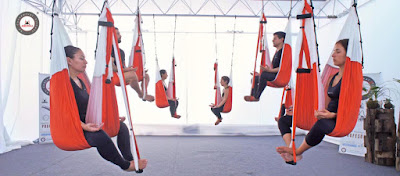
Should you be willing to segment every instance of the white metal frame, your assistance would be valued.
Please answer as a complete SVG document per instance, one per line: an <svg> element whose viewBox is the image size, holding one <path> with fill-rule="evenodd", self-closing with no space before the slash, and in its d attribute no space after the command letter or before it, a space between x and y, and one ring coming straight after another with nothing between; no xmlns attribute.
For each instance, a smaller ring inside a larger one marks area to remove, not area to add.
<svg viewBox="0 0 400 176"><path fill-rule="evenodd" d="M226 0L201 0L200 6L195 7L190 3L194 0L171 0L168 5L165 5L165 0L109 0L110 7L113 12L113 16L135 16L138 5L141 10L142 16L177 16L200 17L226 17L249 18L259 18L264 5L267 18L288 18L290 11L290 5L295 10L301 0L270 0L230 0L230 4L226 6ZM57 0L57 10L65 25L72 31L82 31L79 27L79 21L82 16L89 15L99 15L102 7L103 1L101 0ZM333 19L339 18L347 14L354 0L313 0L314 5L316 8L314 9L317 27L325 25ZM51 15L52 12L53 0L21 0L21 1L46 14ZM112 10L112 7L117 3L122 4L130 12L119 12L117 8ZM94 8L98 8L93 12L83 12L81 7L85 5L90 5ZM243 8L244 5L244 14L233 14L232 9L239 8ZM358 8L374 0L357 0L359 4ZM216 14L202 13L209 8L217 9ZM187 9L177 9L180 7L177 7L179 3ZM144 6L153 10L151 11L142 10ZM181 13L173 13L172 10L177 10ZM160 6L160 2L164 2L164 6ZM296 13L294 10L292 14Z"/></svg>

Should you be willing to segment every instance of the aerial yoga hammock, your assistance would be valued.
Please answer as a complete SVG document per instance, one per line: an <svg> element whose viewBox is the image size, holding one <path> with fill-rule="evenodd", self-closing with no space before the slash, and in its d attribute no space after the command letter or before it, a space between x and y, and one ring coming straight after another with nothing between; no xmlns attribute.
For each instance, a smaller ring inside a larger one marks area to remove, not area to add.
<svg viewBox="0 0 400 176"><path fill-rule="evenodd" d="M158 61L156 46L156 40L155 23L154 16L153 14L154 30L155 48L156 68L156 78L155 95L155 99L157 107L161 108L165 108L169 106L170 106L168 101L167 96L176 99L175 70L175 65L176 67L175 60L174 52L175 50L175 42L176 22L176 15L175 18L174 35L173 46L172 67L171 65L170 77L167 90L165 90L163 80L161 79L160 70L159 66ZM175 112L175 117L177 114L175 110Z"/></svg>
<svg viewBox="0 0 400 176"><path fill-rule="evenodd" d="M216 18L214 15L215 29L215 42L216 60L214 64L214 70L215 74L214 79L215 99L214 101L216 106L217 105L222 101L220 82L220 79L218 69L217 41L216 24ZM222 112L223 113L228 113L230 112L232 108L233 84L233 77L232 79L233 73L232 75L233 67L234 50L235 38L236 20L236 16L235 18L233 34L233 44L231 62L230 77L229 86L229 93L228 98L224 105Z"/></svg>
<svg viewBox="0 0 400 176"><path fill-rule="evenodd" d="M297 52L298 62L296 86L294 101L293 130L292 133L292 145L294 164L296 163L295 128L298 127L309 131L317 120L314 116L314 110L325 109L325 97L327 89L323 84L329 84L329 78L338 72L333 63L331 56L323 72L322 79L319 77L317 47L315 37L315 33L312 8L308 1L304 1L303 13L296 17L302 21L298 39L298 46L302 48ZM350 10L349 14L338 39L348 39L347 56L341 83L338 107L336 115L336 124L334 129L328 136L341 137L348 135L353 129L357 121L362 95L362 84L363 80L362 71L363 58L362 51L362 45L358 14L355 2Z"/></svg>
<svg viewBox="0 0 400 176"><path fill-rule="evenodd" d="M283 90L280 106L281 107L279 113L278 118L275 120L279 120L285 112L285 109L287 109L291 106L293 105L292 100L292 90L290 85L287 85ZM284 106L284 110L283 108L282 106Z"/></svg>
<svg viewBox="0 0 400 176"><path fill-rule="evenodd" d="M292 56L291 37L290 35L286 35L285 39L284 44L282 48L282 53L280 61L279 70L274 80L268 81L267 85L271 87L284 88L289 82L291 77L292 67ZM273 68L271 63L268 45L267 38L266 33L267 35L266 26L267 20L263 12L260 20L258 37L256 53L255 61L254 66L252 84L250 93L251 97L256 95L252 95L253 91L260 89L258 85L256 85L256 79L257 73L256 69L257 67L258 53L261 53L260 65L264 67L268 65L271 68ZM291 32L291 22L290 18L289 19L285 31L286 34L290 34ZM260 68L259 76L263 72ZM260 80L261 76L258 77L258 82L262 81ZM252 101L254 100L249 100Z"/></svg>
<svg viewBox="0 0 400 176"><path fill-rule="evenodd" d="M145 101L147 94L147 85L149 80L146 80L146 72L147 72L145 68L146 62L142 32L141 24L142 22L142 17L139 9L139 5L138 6L137 13L135 21L135 27L133 40L131 53L130 54L128 67L130 67L137 68L136 72L137 78L138 76L138 81L142 81L141 87L142 86L143 95L142 99ZM139 0L138 3L139 4Z"/></svg>
<svg viewBox="0 0 400 176"><path fill-rule="evenodd" d="M51 58L50 102L50 128L53 141L56 146L60 149L70 151L87 149L91 147L85 139L83 132L73 89L71 84L64 47L72 44L57 14L53 14ZM90 88L90 94L86 118L86 123L93 123L99 125L104 122L103 130L111 137L116 136L119 130L119 119L118 108L116 100L114 83L111 78L113 74L112 72L111 49L114 46L115 53L118 53L116 60L118 67L118 75L121 80L125 80L121 72L122 68L118 46L116 40L116 35L112 17L107 1L105 1L99 21L99 25L101 29L99 34L96 52L96 64L93 78L93 82ZM121 81L121 86L123 93L130 127L131 147L134 160L135 168L139 168L138 161L140 157L132 127L132 122L125 87L125 81ZM89 86L89 82L86 75L80 76L84 80L84 84ZM143 172L140 168L135 172Z"/></svg>

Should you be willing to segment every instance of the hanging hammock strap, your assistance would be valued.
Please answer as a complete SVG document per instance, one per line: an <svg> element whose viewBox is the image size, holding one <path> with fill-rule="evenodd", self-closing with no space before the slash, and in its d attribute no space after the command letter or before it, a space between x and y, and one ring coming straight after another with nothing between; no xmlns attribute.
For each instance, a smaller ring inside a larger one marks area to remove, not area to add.
<svg viewBox="0 0 400 176"><path fill-rule="evenodd" d="M153 31L154 35L154 41L155 55L156 64L158 65L157 48L156 45L157 47L156 36L156 26L155 28L156 25L155 20L155 16L153 13L153 29L154 33Z"/></svg>
<svg viewBox="0 0 400 176"><path fill-rule="evenodd" d="M174 58L175 50L175 46L176 32L177 17L177 15L175 15L174 29L173 42L173 51L172 49L173 54L173 58Z"/></svg>
<svg viewBox="0 0 400 176"><path fill-rule="evenodd" d="M217 43L217 26L216 21L216 17L214 14L214 27L215 31L214 29L215 39L215 47L216 59L216 63L218 60L218 54L217 50L218 52Z"/></svg>
<svg viewBox="0 0 400 176"><path fill-rule="evenodd" d="M254 81L256 77L256 69L258 54L258 52L263 52L263 47L261 47L265 44L262 43L264 34L263 33L264 29L264 25L267 23L262 23L262 21L266 21L266 18L264 14L263 13L260 21L258 37L257 43L256 54L253 73L252 85L250 93L250 96L253 91L252 89L256 88L255 87L255 81ZM259 80L257 81L260 81L261 76L259 76L258 78ZM261 44L262 46L260 46Z"/></svg>
<svg viewBox="0 0 400 176"><path fill-rule="evenodd" d="M52 20L51 31L50 36L51 34L50 48L49 53L50 51L50 59L51 61L51 57L52 49L53 41L52 37L53 39L52 35L53 37L54 20L54 16L58 16L58 14L54 12L56 0L53 1L52 12Z"/></svg>
<svg viewBox="0 0 400 176"><path fill-rule="evenodd" d="M357 3L356 1L358 0L354 0L354 2L353 7L354 5L356 16L357 14L358 25L360 37L360 42L359 40L361 49L362 62L361 62L363 69L364 67L364 59L363 48L363 44L362 46L363 42L361 32L360 22L357 8Z"/></svg>
<svg viewBox="0 0 400 176"><path fill-rule="evenodd" d="M232 45L232 50L231 65L231 71L232 73L233 65L234 54L235 44L235 40L236 26L236 15L234 21L233 36L233 43L232 41L233 45L232 43L233 47Z"/></svg>

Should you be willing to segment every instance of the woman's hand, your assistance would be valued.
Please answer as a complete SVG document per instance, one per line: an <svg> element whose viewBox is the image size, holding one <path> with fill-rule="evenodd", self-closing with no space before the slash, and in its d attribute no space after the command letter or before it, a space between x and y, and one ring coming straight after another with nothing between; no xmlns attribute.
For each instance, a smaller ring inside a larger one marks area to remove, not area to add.
<svg viewBox="0 0 400 176"><path fill-rule="evenodd" d="M213 103L209 105L211 108L218 108L214 105L216 104L213 104Z"/></svg>
<svg viewBox="0 0 400 176"><path fill-rule="evenodd" d="M99 131L104 124L103 122L101 125L97 126L96 124L90 123L81 123L81 125L83 129L83 130L91 132L94 132Z"/></svg>
<svg viewBox="0 0 400 176"><path fill-rule="evenodd" d="M260 68L263 72L264 71L269 72L270 69L269 66L266 65L265 67L261 65Z"/></svg>
<svg viewBox="0 0 400 176"><path fill-rule="evenodd" d="M335 118L336 117L336 113L333 113L325 109L321 110L315 111L314 115L318 120L326 118L325 119Z"/></svg>

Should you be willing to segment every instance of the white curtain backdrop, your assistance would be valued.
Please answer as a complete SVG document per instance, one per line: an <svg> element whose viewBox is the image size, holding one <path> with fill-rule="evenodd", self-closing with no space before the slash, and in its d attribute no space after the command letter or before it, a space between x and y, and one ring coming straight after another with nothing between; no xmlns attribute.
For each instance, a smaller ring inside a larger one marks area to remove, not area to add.
<svg viewBox="0 0 400 176"><path fill-rule="evenodd" d="M51 18L38 12L21 1L1 1L1 34L1 57L0 61L1 79L0 100L1 98L0 125L0 153L6 152L20 147L24 145L31 144L33 140L38 139L38 128L39 124L38 119L39 102L38 97L38 72L49 72L50 24L51 26ZM35 13L39 19L39 30L34 34L25 36L17 32L15 25L16 16L25 11L29 11Z"/></svg>
<svg viewBox="0 0 400 176"><path fill-rule="evenodd" d="M1 80L0 85L0 154L17 148L20 148L23 142L12 140L7 129L4 124L6 118L9 118L5 115L5 111L8 103L10 91L12 76L14 69L14 61L16 45L17 38L15 26L15 21L11 20L16 18L20 11L21 5L21 1L0 1L1 16L0 17L0 77Z"/></svg>

